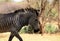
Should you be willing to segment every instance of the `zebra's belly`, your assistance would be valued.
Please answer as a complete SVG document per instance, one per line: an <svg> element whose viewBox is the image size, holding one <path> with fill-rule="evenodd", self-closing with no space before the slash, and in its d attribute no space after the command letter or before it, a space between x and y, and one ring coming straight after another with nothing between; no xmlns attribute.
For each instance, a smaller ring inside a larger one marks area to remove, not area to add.
<svg viewBox="0 0 60 41"><path fill-rule="evenodd" d="M11 31L10 30L9 27L0 27L0 33L7 32Z"/></svg>

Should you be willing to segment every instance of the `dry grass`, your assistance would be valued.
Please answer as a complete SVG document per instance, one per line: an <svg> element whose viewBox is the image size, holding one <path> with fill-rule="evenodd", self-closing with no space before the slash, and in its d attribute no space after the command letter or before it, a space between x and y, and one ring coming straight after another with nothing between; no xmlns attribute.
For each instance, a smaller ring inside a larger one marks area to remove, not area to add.
<svg viewBox="0 0 60 41"><path fill-rule="evenodd" d="M60 35L58 34L45 34L42 36L39 34L21 34L21 38L22 37L24 41L60 41ZM8 39L10 34L8 33L2 33L4 34L0 34L0 41L8 41ZM15 37L14 36L13 41L20 41Z"/></svg>

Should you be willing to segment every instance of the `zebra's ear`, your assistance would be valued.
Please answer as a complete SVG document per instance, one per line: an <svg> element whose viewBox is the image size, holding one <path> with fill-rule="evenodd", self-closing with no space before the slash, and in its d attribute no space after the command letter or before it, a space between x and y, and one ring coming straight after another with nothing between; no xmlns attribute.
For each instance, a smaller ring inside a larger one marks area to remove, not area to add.
<svg viewBox="0 0 60 41"><path fill-rule="evenodd" d="M39 16L39 14L40 10L36 10L36 15Z"/></svg>

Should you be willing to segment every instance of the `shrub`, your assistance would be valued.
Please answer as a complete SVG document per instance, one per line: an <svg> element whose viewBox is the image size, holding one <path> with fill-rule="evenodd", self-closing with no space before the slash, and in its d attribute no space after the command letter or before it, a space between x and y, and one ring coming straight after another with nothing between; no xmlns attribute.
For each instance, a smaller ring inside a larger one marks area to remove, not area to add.
<svg viewBox="0 0 60 41"><path fill-rule="evenodd" d="M55 33L57 31L57 27L54 25L50 23L48 24L46 24L45 27L45 31L48 33Z"/></svg>
<svg viewBox="0 0 60 41"><path fill-rule="evenodd" d="M30 25L22 27L21 31L19 32L22 33L33 33L33 30L31 26Z"/></svg>

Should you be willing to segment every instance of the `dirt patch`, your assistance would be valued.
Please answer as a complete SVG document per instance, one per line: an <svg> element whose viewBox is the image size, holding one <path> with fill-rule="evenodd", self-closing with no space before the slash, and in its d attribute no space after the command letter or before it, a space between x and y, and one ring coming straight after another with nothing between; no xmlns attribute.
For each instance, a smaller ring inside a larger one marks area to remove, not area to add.
<svg viewBox="0 0 60 41"><path fill-rule="evenodd" d="M42 37L41 34L21 34L21 36L23 39L23 41L60 41L60 35L58 34L44 34ZM0 34L0 41L8 41L8 40L10 33L2 33L4 34ZM15 37L14 36L13 41L20 41Z"/></svg>

